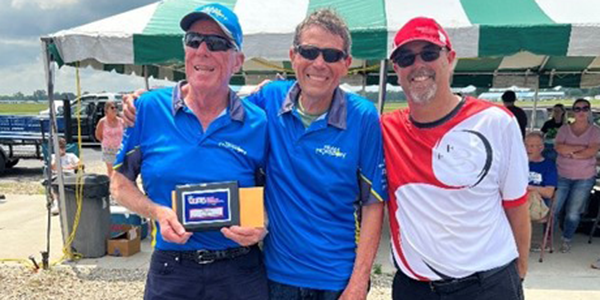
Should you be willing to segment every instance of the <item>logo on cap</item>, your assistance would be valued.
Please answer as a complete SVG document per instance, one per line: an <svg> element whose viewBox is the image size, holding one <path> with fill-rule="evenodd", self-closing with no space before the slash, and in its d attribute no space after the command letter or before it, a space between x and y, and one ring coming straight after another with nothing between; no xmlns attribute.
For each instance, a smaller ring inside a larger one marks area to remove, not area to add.
<svg viewBox="0 0 600 300"><path fill-rule="evenodd" d="M209 6L204 8L199 12L201 12L217 16L222 19L227 20L228 20L227 18L219 8L211 6Z"/></svg>

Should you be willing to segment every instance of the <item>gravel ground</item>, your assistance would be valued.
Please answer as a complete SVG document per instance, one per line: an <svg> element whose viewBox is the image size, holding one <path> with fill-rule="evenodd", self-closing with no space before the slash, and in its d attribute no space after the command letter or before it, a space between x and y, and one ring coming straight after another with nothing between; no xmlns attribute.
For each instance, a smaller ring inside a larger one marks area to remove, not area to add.
<svg viewBox="0 0 600 300"><path fill-rule="evenodd" d="M146 270L118 270L82 267L59 266L47 271L33 272L29 269L15 264L0 264L0 300L57 300L70 299L85 300L89 299L98 300L117 300L121 299L126 300L142 299L145 282ZM44 177L41 168L24 168L13 176L4 176L0 182L0 192L7 194L44 194L44 189L40 183ZM392 274L372 274L372 286L368 299L373 300L391 299L391 290ZM97 161L86 161L86 173L105 174L106 170L104 163Z"/></svg>
<svg viewBox="0 0 600 300"><path fill-rule="evenodd" d="M146 270L116 270L85 268L73 268L65 266L56 267L48 271L40 271L35 273L25 267L10 265L0 265L0 299L11 300L33 300L74 299L85 300L89 299L100 300L108 299L115 300L127 300L142 299L146 274ZM373 285L368 300L376 300L391 299L390 289L392 280L392 274L372 275Z"/></svg>
<svg viewBox="0 0 600 300"><path fill-rule="evenodd" d="M43 179L45 179L42 168L31 168L29 169L20 169L19 172L12 176L10 173L7 175L2 177L0 183L0 191L4 194L22 194L27 195L40 194L44 194L45 190L41 183ZM106 165L102 162L86 162L86 173L106 174Z"/></svg>

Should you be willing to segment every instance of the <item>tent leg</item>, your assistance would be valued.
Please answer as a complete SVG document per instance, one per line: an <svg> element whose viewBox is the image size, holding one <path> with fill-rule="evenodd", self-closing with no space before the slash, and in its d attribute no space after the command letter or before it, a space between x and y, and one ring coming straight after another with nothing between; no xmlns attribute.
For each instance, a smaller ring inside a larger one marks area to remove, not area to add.
<svg viewBox="0 0 600 300"><path fill-rule="evenodd" d="M383 59L380 63L380 71L379 76L380 80L379 85L378 106L378 110L381 115L383 112L384 105L386 96L387 78L387 59Z"/></svg>
<svg viewBox="0 0 600 300"><path fill-rule="evenodd" d="M54 154L56 158L60 157L58 138L59 140L56 118L56 114L54 100L55 61L47 47L49 42L48 40L42 40L44 65L47 84L49 105L49 131L48 156L48 164L46 168L46 175L48 183L46 187L46 194L49 205L52 198L51 193L52 170L51 167L51 155ZM66 210L65 193L61 159L56 159L58 190L59 199L55 199L54 201L58 200L60 216L63 245L69 236ZM48 234L47 252L49 253L50 244L49 229Z"/></svg>
<svg viewBox="0 0 600 300"><path fill-rule="evenodd" d="M144 65L143 68L144 77L145 87L146 90L150 90L149 85L149 83L148 70L146 65Z"/></svg>
<svg viewBox="0 0 600 300"><path fill-rule="evenodd" d="M535 122L536 118L537 106L539 99L539 83L536 87L534 95L534 101L533 110L531 115L531 119L529 131L532 132L535 128Z"/></svg>

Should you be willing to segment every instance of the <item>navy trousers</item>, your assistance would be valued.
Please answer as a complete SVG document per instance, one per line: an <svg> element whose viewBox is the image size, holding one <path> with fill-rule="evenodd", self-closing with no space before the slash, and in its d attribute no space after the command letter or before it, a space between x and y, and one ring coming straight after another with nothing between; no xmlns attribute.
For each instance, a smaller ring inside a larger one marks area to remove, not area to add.
<svg viewBox="0 0 600 300"><path fill-rule="evenodd" d="M408 277L400 271L397 271L392 286L392 298L395 300L402 300L406 299L415 300L516 300L524 300L522 285L516 266L515 261L502 270L488 277L466 281L459 283L454 286L450 285L439 288L434 287L428 282L421 282Z"/></svg>
<svg viewBox="0 0 600 300"><path fill-rule="evenodd" d="M268 290L266 274L262 258L262 253L258 247L252 247L251 251L245 255L231 259L225 259L206 264L202 264L157 250L153 253L147 278L144 299L149 300L191 299L216 300L268 300Z"/></svg>

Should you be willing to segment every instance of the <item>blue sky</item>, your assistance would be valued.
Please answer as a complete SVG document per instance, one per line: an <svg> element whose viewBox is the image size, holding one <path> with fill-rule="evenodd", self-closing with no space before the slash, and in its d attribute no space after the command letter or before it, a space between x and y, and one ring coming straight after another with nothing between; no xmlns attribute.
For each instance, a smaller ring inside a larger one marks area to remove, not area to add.
<svg viewBox="0 0 600 300"><path fill-rule="evenodd" d="M31 94L34 90L45 89L44 69L41 57L40 37L65 29L75 27L154 2L157 0L0 0L0 95L10 95L20 91L25 94ZM113 92L133 90L144 86L143 78L85 69L81 71L81 79L82 91L96 92L105 91ZM68 67L62 67L57 73L55 90L61 92L75 92L75 69ZM151 85L162 83L157 81L151 81Z"/></svg>

